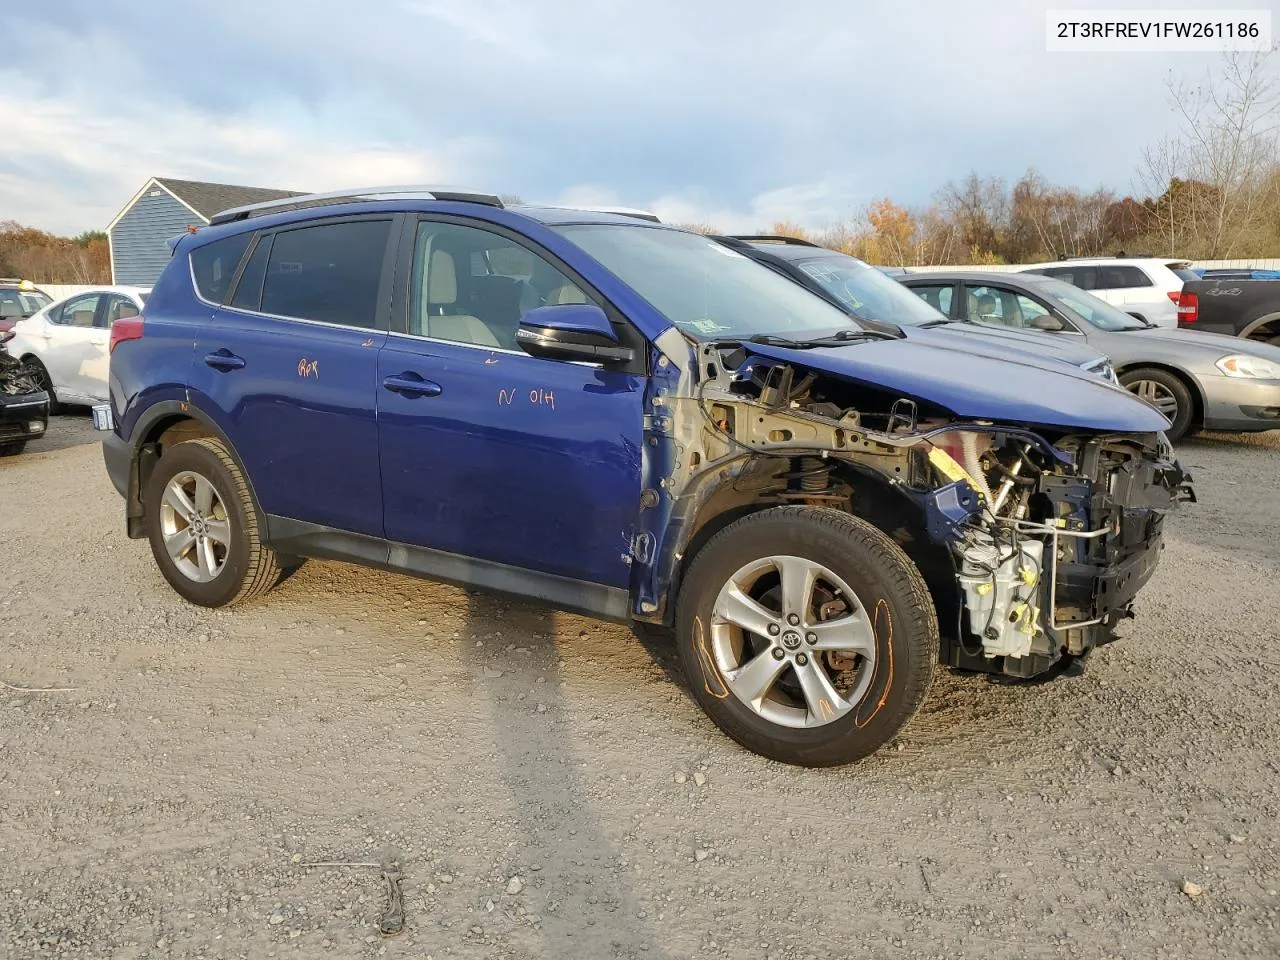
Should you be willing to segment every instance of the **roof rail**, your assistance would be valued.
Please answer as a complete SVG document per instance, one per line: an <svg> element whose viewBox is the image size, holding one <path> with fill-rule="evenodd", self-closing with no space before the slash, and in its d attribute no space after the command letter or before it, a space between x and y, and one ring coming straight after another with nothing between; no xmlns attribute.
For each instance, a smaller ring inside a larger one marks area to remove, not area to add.
<svg viewBox="0 0 1280 960"><path fill-rule="evenodd" d="M237 207L222 211L210 219L210 226L243 220L256 216L358 201L405 195L426 194L437 200L471 202L502 208L504 204L497 195L451 187L424 185L377 186L350 188L330 192L302 195Z"/></svg>
<svg viewBox="0 0 1280 960"><path fill-rule="evenodd" d="M732 239L748 242L771 242L812 247L820 247L820 245L811 241L795 237L780 235L732 235Z"/></svg>
<svg viewBox="0 0 1280 960"><path fill-rule="evenodd" d="M574 208L590 212L609 214L630 217L656 223L663 223L657 215L647 210L611 205L598 205L596 206L585 206Z"/></svg>

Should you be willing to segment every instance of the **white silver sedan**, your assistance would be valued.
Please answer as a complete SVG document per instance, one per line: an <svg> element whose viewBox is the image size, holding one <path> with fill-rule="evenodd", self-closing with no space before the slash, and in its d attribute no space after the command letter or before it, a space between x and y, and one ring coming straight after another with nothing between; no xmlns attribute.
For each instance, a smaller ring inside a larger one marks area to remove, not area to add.
<svg viewBox="0 0 1280 960"><path fill-rule="evenodd" d="M149 289L129 286L106 286L80 292L51 304L13 326L14 337L8 345L10 355L27 361L36 371L49 395L51 412L61 404L89 405L108 400L109 337L111 326L116 320L141 314Z"/></svg>

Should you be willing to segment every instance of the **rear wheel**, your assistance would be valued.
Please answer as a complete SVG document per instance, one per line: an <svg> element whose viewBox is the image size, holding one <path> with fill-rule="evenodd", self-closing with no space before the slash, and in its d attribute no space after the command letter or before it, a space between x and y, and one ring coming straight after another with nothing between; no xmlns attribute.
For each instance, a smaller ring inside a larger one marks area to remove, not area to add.
<svg viewBox="0 0 1280 960"><path fill-rule="evenodd" d="M144 497L148 538L158 567L175 591L192 603L209 607L218 607L261 596L275 586L284 573L275 553L261 542L262 525L246 480L224 444L215 438L198 438L169 447L151 474Z"/></svg>
<svg viewBox="0 0 1280 960"><path fill-rule="evenodd" d="M683 668L696 700L723 731L746 748L779 761L808 766L831 766L863 759L893 737L915 713L925 694L938 651L938 631L933 604L920 573L897 545L872 525L837 510L784 506L754 514L727 526L698 553L682 586L677 611L677 642Z"/></svg>
<svg viewBox="0 0 1280 960"><path fill-rule="evenodd" d="M1122 384L1133 393L1153 406L1170 420L1171 426L1166 432L1170 441L1177 441L1189 432L1194 414L1194 405L1190 391L1181 379L1168 371L1156 368L1138 368L1124 372L1120 378Z"/></svg>

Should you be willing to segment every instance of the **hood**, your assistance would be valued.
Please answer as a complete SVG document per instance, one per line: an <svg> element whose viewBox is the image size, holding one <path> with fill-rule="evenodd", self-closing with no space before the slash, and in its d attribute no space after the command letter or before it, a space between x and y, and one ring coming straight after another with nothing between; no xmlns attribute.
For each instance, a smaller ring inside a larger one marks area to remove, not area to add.
<svg viewBox="0 0 1280 960"><path fill-rule="evenodd" d="M1185 329L1163 328L1144 328L1137 330L1113 332L1115 336L1132 337L1141 342L1157 341L1176 345L1181 348L1201 349L1213 354L1213 360L1232 354L1247 354L1280 363L1280 348L1264 343L1239 337Z"/></svg>
<svg viewBox="0 0 1280 960"><path fill-rule="evenodd" d="M761 344L743 344L751 353L857 381L893 393L942 406L961 418L990 420L998 423L1035 425L1105 432L1148 433L1166 430L1170 424L1158 411L1126 390L1094 375L1051 360L1034 364L983 356L916 339L862 341L846 345L798 350Z"/></svg>
<svg viewBox="0 0 1280 960"><path fill-rule="evenodd" d="M1049 359L1068 363L1075 367L1097 363L1106 359L1102 353L1090 347L1079 337L1058 337L1012 329L1003 329L962 322L952 322L945 325L927 328L903 326L903 331L910 339L988 356L1000 358L1006 357L1024 362Z"/></svg>

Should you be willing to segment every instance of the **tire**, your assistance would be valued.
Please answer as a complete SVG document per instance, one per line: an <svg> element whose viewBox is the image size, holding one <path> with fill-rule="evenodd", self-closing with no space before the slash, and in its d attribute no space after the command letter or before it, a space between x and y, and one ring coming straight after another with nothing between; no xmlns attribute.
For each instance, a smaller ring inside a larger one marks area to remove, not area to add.
<svg viewBox="0 0 1280 960"><path fill-rule="evenodd" d="M835 766L866 758L895 736L918 710L929 684L940 646L934 605L921 574L897 544L869 523L834 509L788 506L761 511L734 522L709 541L695 557L680 589L676 620L678 653L694 698L721 730L745 748L777 761L811 767ZM779 599L785 579L784 570L821 569L816 584L797 593L805 616L794 630ZM725 613L746 608L748 619L761 609L776 620L777 634L749 631L728 620ZM770 658L781 672L753 706L747 693L761 684L749 684L743 664L771 671ZM832 610L832 595L837 579L857 598L851 609ZM739 608L726 598L733 582L757 607ZM862 653L850 652L848 637L857 637ZM818 608L820 600L830 618L825 626ZM825 686L813 678L820 672L828 678ZM836 693L835 706L826 695Z"/></svg>
<svg viewBox="0 0 1280 960"><path fill-rule="evenodd" d="M16 456L22 453L26 446L27 440L22 440L0 443L0 457L5 457Z"/></svg>
<svg viewBox="0 0 1280 960"><path fill-rule="evenodd" d="M275 553L261 542L262 523L245 477L221 440L200 437L167 448L148 481L144 496L147 534L157 565L173 589L187 601L206 607L220 607L260 597L279 583L284 571ZM175 558L165 544L167 535L187 550ZM172 483L187 497L180 510L170 492ZM202 481L212 487L212 495L206 494L207 511L201 505ZM181 511L193 506L199 512L185 518ZM197 534L207 533L208 555Z"/></svg>
<svg viewBox="0 0 1280 960"><path fill-rule="evenodd" d="M38 378L42 389L48 394L48 412L50 416L56 415L64 411L64 406L58 400L49 373L40 360L32 356L27 362Z"/></svg>
<svg viewBox="0 0 1280 960"><path fill-rule="evenodd" d="M1171 426L1166 432L1169 441L1175 442L1185 436L1190 431L1195 411L1195 405L1189 389L1179 377L1163 369L1147 367L1129 370L1120 376L1121 384L1137 395L1151 402L1171 420Z"/></svg>

